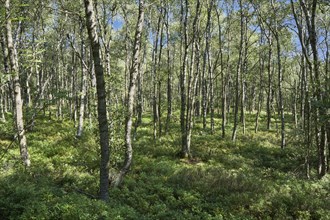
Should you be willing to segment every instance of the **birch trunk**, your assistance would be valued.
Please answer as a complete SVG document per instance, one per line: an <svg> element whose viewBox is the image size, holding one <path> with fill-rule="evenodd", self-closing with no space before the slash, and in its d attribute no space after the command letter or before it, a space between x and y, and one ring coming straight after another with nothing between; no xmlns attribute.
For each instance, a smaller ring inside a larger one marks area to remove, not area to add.
<svg viewBox="0 0 330 220"><path fill-rule="evenodd" d="M238 122L238 118L239 98L239 81L242 70L242 63L243 43L244 33L243 24L244 26L242 7L242 0L239 1L240 7L240 22L241 26L240 37L239 52L239 56L237 66L236 76L235 83L236 90L235 95L235 100L234 119L234 125L232 135L232 141L235 141L236 139Z"/></svg>
<svg viewBox="0 0 330 220"><path fill-rule="evenodd" d="M12 29L10 15L10 0L6 0L5 3L6 17L9 16L6 22L7 40L8 53L10 64L11 72L13 76L14 93L15 103L15 120L20 149L20 155L22 159L25 166L29 167L31 163L29 155L27 146L27 142L25 134L23 114L23 103L21 95L21 88L19 76L18 64L18 60L16 52L14 46L12 34Z"/></svg>
<svg viewBox="0 0 330 220"><path fill-rule="evenodd" d="M87 28L92 51L93 58L95 70L96 79L97 97L98 103L97 107L99 128L100 141L101 151L100 174L100 199L105 201L109 200L109 158L110 154L109 137L109 133L107 116L106 105L106 94L104 76L104 72L100 56L100 45L98 37L96 23L95 12L92 0L84 0Z"/></svg>
<svg viewBox="0 0 330 220"><path fill-rule="evenodd" d="M83 132L84 124L85 111L87 87L87 71L84 61L85 63L85 44L83 38L83 33L82 28L83 30L83 26L81 23L81 41L82 39L81 46L81 86L80 99L79 118L77 133L76 137L81 137Z"/></svg>
<svg viewBox="0 0 330 220"><path fill-rule="evenodd" d="M133 60L132 65L130 69L130 76L128 92L127 112L126 114L125 137L125 148L126 148L124 165L123 166L115 180L114 179L113 185L116 186L120 185L122 181L124 176L129 170L131 166L133 154L132 140L131 133L132 133L133 109L135 96L136 84L138 73L139 68L138 68L140 60L140 45L142 32L144 20L144 1L140 0L139 7L139 12L138 21L136 25L135 40L134 39Z"/></svg>

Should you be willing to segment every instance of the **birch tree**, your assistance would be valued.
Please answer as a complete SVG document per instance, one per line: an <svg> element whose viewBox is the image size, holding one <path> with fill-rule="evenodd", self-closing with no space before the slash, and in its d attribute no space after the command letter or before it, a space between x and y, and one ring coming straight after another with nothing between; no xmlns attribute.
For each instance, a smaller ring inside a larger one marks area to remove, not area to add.
<svg viewBox="0 0 330 220"><path fill-rule="evenodd" d="M8 54L10 66L10 71L12 75L13 84L14 88L15 110L15 120L17 135L19 143L20 149L20 154L24 164L27 167L29 167L31 163L28 151L27 144L27 140L25 134L24 124L23 109L23 101L21 95L21 88L19 75L19 71L18 60L12 34L11 13L10 0L6 0L5 3L6 25L6 38L7 42Z"/></svg>
<svg viewBox="0 0 330 220"><path fill-rule="evenodd" d="M84 0L86 19L86 25L91 46L93 58L96 77L97 99L97 106L100 142L101 150L100 175L100 199L105 201L109 200L109 161L110 153L109 134L107 114L106 105L106 96L104 76L104 72L101 60L100 51L100 44L97 31L97 25L96 21L94 5L92 0Z"/></svg>

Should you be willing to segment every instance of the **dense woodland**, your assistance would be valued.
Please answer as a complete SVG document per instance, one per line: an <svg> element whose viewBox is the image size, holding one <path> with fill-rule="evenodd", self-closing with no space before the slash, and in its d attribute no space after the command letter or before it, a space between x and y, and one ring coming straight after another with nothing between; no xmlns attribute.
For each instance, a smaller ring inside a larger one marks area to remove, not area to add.
<svg viewBox="0 0 330 220"><path fill-rule="evenodd" d="M1 48L0 61L0 219L330 219L330 177L329 172L330 132L330 2L326 0L150 0L84 0L79 1L57 0L0 0Z"/></svg>

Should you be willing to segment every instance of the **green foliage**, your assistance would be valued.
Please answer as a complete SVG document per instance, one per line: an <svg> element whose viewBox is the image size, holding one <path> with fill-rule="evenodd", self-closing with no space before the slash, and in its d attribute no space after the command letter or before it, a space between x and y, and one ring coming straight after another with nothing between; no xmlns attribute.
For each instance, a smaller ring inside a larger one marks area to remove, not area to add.
<svg viewBox="0 0 330 220"><path fill-rule="evenodd" d="M198 119L193 135L192 148L194 155L194 160L181 160L176 157L180 146L179 123L172 123L170 134L153 141L152 134L152 121L149 115L143 119L134 143L134 156L132 169L121 187L111 189L109 204L97 200L98 182L99 151L97 130L93 126L88 128L80 139L75 138L75 130L72 122L51 120L39 116L34 130L28 134L29 146L32 162L32 167L26 170L18 161L18 147L14 146L1 160L0 189L0 211L1 219L170 219L301 219L327 219L330 214L328 207L330 200L328 193L330 189L330 175L325 176L322 180L305 180L300 173L303 173L303 152L298 147L290 146L284 150L279 149L276 132L270 133L262 130L255 135L252 120L253 116L247 115L247 132L245 136L240 135L236 143L232 143L228 138L220 139L220 134L210 135L208 131L200 132L200 125ZM114 154L116 158L112 158L112 166L117 167L122 160L123 151L121 138L122 130L118 124L112 141ZM13 131L4 129L0 138L2 143L9 142L6 138ZM13 122L9 121L0 125L4 128Z"/></svg>

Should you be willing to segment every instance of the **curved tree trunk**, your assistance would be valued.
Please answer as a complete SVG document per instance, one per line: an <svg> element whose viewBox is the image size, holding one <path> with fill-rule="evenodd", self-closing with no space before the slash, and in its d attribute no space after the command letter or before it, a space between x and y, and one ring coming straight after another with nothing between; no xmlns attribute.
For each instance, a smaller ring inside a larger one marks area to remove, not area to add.
<svg viewBox="0 0 330 220"><path fill-rule="evenodd" d="M118 175L112 184L116 186L120 185L125 175L129 170L131 166L133 153L131 132L132 134L133 109L135 96L136 84L138 73L139 68L138 68L140 60L140 54L141 38L144 20L144 1L140 0L139 7L139 14L137 23L136 28L134 44L133 55L133 60L132 65L130 69L130 78L128 91L127 110L126 114L125 137L125 148L126 148L124 164Z"/></svg>

